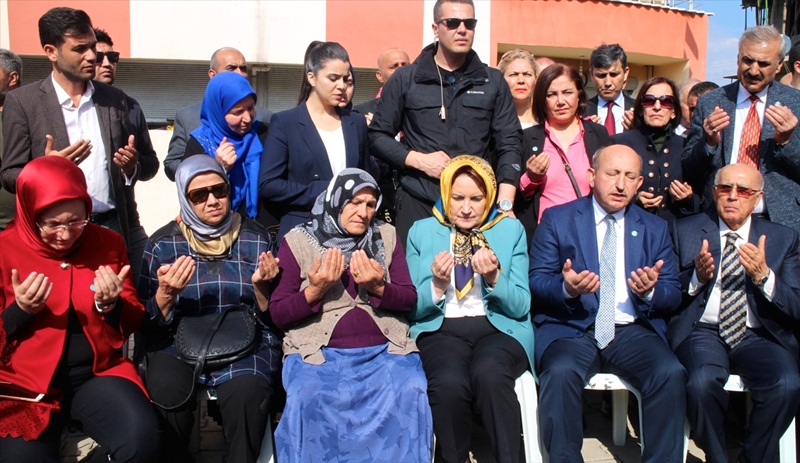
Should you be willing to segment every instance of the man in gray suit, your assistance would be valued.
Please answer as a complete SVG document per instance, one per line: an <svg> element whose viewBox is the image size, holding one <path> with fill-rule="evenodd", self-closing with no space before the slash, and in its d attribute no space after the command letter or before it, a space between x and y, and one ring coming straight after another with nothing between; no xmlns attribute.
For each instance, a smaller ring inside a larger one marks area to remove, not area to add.
<svg viewBox="0 0 800 463"><path fill-rule="evenodd" d="M0 167L0 182L5 190L13 192L19 172L31 159L45 155L61 156L76 163L85 174L92 203L92 221L122 234L127 242L129 214L126 195L142 166L130 125L126 94L121 91L99 82L91 82L95 74L96 40L89 17L84 11L68 8L52 8L39 19L40 42L46 55L52 64L52 74L44 79L25 86L7 95L3 112L4 155Z"/></svg>
<svg viewBox="0 0 800 463"><path fill-rule="evenodd" d="M703 206L713 206L712 180L716 171L727 164L746 163L758 168L764 178L764 194L755 209L755 213L800 231L800 133L796 130L800 108L800 91L776 82L775 75L783 61L782 36L771 26L756 26L745 31L739 41L737 82L719 88L700 97L693 115L691 128L683 151L682 164L685 178L696 192L703 192Z"/></svg>
<svg viewBox="0 0 800 463"><path fill-rule="evenodd" d="M22 71L23 64L21 59L17 54L10 50L0 49L0 160L3 152L2 119L1 119L5 98L8 92L17 88L21 85ZM0 230L4 229L10 221L14 218L16 209L15 199L15 195L0 188Z"/></svg>

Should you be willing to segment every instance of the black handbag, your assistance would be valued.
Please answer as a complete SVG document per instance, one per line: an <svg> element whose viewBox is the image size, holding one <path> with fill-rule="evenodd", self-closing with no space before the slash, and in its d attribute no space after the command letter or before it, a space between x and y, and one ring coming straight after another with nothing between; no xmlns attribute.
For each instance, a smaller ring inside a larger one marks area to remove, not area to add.
<svg viewBox="0 0 800 463"><path fill-rule="evenodd" d="M175 345L181 358L194 370L190 394L179 405L168 405L156 404L165 409L170 410L180 407L189 401L193 395L197 380L203 372L215 371L250 355L255 351L259 343L258 330L259 326L254 312L246 307L227 308L223 313L192 317L184 317L179 322L175 337Z"/></svg>

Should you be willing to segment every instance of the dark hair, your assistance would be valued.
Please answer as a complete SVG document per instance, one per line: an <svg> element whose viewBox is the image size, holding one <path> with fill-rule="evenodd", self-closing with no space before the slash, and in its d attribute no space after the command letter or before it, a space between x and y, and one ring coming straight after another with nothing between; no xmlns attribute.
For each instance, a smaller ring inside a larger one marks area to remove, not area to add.
<svg viewBox="0 0 800 463"><path fill-rule="evenodd" d="M646 125L644 119L644 109L642 100L644 96L651 87L660 84L668 84L674 96L675 102L672 109L675 115L668 123L669 127L673 129L679 124L681 119L680 114L680 96L676 84L669 78L662 76L656 76L649 79L642 84L634 104L634 109L633 124L634 128L640 128Z"/></svg>
<svg viewBox="0 0 800 463"><path fill-rule="evenodd" d="M719 88L719 85L713 82L708 81L704 81L696 84L690 90L688 95L689 97L694 96L698 97L710 92L715 89Z"/></svg>
<svg viewBox="0 0 800 463"><path fill-rule="evenodd" d="M596 69L607 68L612 66L616 61L620 61L623 69L627 67L627 56L624 49L617 43L608 45L604 43L593 51L590 56L590 67Z"/></svg>
<svg viewBox="0 0 800 463"><path fill-rule="evenodd" d="M800 41L799 43L794 44L790 50L789 55L789 61L788 65L792 73L795 73L794 67L794 63L800 60Z"/></svg>
<svg viewBox="0 0 800 463"><path fill-rule="evenodd" d="M472 166L468 165L464 165L455 171L452 177L453 183L455 183L455 181L459 176L464 175L468 177L473 180L478 187L481 192L485 195L487 194L487 188L484 179L476 172Z"/></svg>
<svg viewBox="0 0 800 463"><path fill-rule="evenodd" d="M433 17L435 22L436 22L442 19L441 16L442 5L445 3L455 3L466 4L472 6L474 12L474 5L473 0L437 0L434 6L433 11Z"/></svg>
<svg viewBox="0 0 800 463"><path fill-rule="evenodd" d="M97 28L94 28L94 31L97 42L107 44L112 47L114 46L113 42L109 34L105 30Z"/></svg>
<svg viewBox="0 0 800 463"><path fill-rule="evenodd" d="M566 76L573 81L578 92L578 107L576 113L576 117L581 117L585 110L587 99L582 80L578 72L573 68L560 63L555 63L544 69L538 76L534 89L533 107L534 117L542 124L547 118L547 95L549 88L554 80L561 76Z"/></svg>
<svg viewBox="0 0 800 463"><path fill-rule="evenodd" d="M79 36L88 34L93 32L93 28L90 17L83 11L65 7L58 7L49 10L40 18L38 24L40 41L43 48L47 44L59 47L64 43L67 36Z"/></svg>
<svg viewBox="0 0 800 463"><path fill-rule="evenodd" d="M306 101L312 92L312 88L308 80L307 73L310 72L315 75L328 61L335 60L340 60L350 64L349 55L343 46L336 42L329 42L313 41L309 45L306 51L304 59L304 68L299 96L298 97L298 106Z"/></svg>

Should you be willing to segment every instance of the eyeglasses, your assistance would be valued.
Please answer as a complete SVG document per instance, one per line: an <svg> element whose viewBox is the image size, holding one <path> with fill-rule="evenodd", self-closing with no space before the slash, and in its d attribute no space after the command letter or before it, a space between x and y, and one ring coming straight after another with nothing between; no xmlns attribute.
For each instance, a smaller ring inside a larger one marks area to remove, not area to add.
<svg viewBox="0 0 800 463"><path fill-rule="evenodd" d="M72 232L77 232L85 228L89 222L88 218L83 220L70 222L65 224L49 225L41 225L37 224L37 226L40 230L40 231L49 236L54 236L68 229Z"/></svg>
<svg viewBox="0 0 800 463"><path fill-rule="evenodd" d="M213 194L215 198L219 199L227 197L229 194L229 186L225 182L211 186L198 188L187 192L187 198L195 205L204 203L208 200L209 193Z"/></svg>
<svg viewBox="0 0 800 463"><path fill-rule="evenodd" d="M762 191L757 189L751 189L744 186L735 185L729 184L717 184L719 185L714 185L714 189L721 195L726 196L730 194L735 187L737 196L746 199Z"/></svg>
<svg viewBox="0 0 800 463"><path fill-rule="evenodd" d="M446 18L438 20L437 23L444 23L448 30L452 30L457 29L463 21L466 30L474 30L477 23L477 19L473 18L464 18L466 19L458 18Z"/></svg>
<svg viewBox="0 0 800 463"><path fill-rule="evenodd" d="M671 95L664 95L657 97L651 94L647 94L642 97L642 105L646 108L651 108L655 106L656 101L660 102L662 108L667 109L672 109L675 103L675 98Z"/></svg>
<svg viewBox="0 0 800 463"><path fill-rule="evenodd" d="M96 63L102 64L105 58L108 58L109 62L113 64L118 63L120 58L120 52L111 51L107 52L98 51L96 54Z"/></svg>

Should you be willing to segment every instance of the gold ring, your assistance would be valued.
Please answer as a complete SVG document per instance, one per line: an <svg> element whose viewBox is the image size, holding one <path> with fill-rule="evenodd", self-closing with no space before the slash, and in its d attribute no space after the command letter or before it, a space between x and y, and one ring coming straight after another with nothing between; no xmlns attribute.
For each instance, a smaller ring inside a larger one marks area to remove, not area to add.
<svg viewBox="0 0 800 463"><path fill-rule="evenodd" d="M359 273L357 272L353 272L353 275L356 277L360 276L359 275Z"/></svg>

